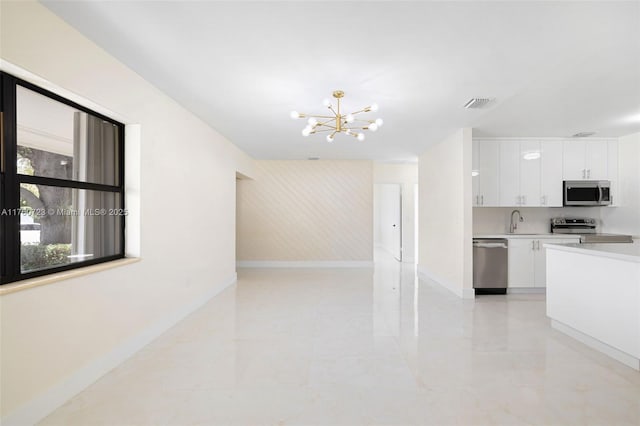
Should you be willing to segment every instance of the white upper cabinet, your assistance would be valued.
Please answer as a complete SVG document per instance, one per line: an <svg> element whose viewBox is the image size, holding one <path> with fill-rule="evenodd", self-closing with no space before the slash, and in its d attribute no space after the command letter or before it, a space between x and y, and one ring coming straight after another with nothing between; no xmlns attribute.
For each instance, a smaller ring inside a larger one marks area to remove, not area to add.
<svg viewBox="0 0 640 426"><path fill-rule="evenodd" d="M542 153L539 141L521 141L519 154L520 172L520 205L525 206L541 206L541 173Z"/></svg>
<svg viewBox="0 0 640 426"><path fill-rule="evenodd" d="M499 206L519 206L521 198L520 185L520 145L518 141L504 140L500 142L500 165Z"/></svg>
<svg viewBox="0 0 640 426"><path fill-rule="evenodd" d="M609 179L608 166L608 141L586 141L586 162L585 166L587 173L587 179L592 180L604 180Z"/></svg>
<svg viewBox="0 0 640 426"><path fill-rule="evenodd" d="M541 184L540 193L540 205L551 207L562 207L563 203L563 144L556 141L544 141L540 143L541 151L541 157L540 180Z"/></svg>
<svg viewBox="0 0 640 426"><path fill-rule="evenodd" d="M499 201L501 206L539 206L541 202L541 155L540 142L534 141L502 140L500 144L500 183L499 187L500 193Z"/></svg>
<svg viewBox="0 0 640 426"><path fill-rule="evenodd" d="M608 179L608 155L609 149L607 141L593 141L571 140L565 140L563 143L563 174L564 180L604 180Z"/></svg>
<svg viewBox="0 0 640 426"><path fill-rule="evenodd" d="M586 145L584 141L575 141L565 141L562 143L563 147L563 180L579 180L586 179Z"/></svg>
<svg viewBox="0 0 640 426"><path fill-rule="evenodd" d="M473 201L473 206L498 206L499 170L499 141L474 141L473 150L473 167L472 176L474 196Z"/></svg>
<svg viewBox="0 0 640 426"><path fill-rule="evenodd" d="M472 184L473 206L480 206L480 186L479 179L480 181L479 166L479 142L473 140L472 145Z"/></svg>
<svg viewBox="0 0 640 426"><path fill-rule="evenodd" d="M497 140L482 139L473 141L473 205L489 207L563 207L563 180L611 180L613 205L620 205L617 197L618 179L617 140L601 139L597 140L553 139L542 140L528 139L501 139Z"/></svg>

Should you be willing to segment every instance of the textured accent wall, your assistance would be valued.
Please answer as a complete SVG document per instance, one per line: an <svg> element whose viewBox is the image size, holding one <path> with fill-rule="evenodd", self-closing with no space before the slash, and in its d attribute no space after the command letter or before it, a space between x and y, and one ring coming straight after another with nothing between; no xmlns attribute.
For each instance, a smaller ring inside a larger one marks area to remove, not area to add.
<svg viewBox="0 0 640 426"><path fill-rule="evenodd" d="M371 161L256 161L254 179L237 180L237 261L371 261L373 257L373 167Z"/></svg>

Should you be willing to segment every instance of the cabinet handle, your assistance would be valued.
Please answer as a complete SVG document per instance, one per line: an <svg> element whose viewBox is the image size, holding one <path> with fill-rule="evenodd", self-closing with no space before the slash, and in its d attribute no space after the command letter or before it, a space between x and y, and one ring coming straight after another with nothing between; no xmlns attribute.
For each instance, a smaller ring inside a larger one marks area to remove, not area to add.
<svg viewBox="0 0 640 426"><path fill-rule="evenodd" d="M479 203L478 201L479 197L477 194L475 197L475 205L478 205Z"/></svg>
<svg viewBox="0 0 640 426"><path fill-rule="evenodd" d="M522 196L522 205L526 205L526 196Z"/></svg>
<svg viewBox="0 0 640 426"><path fill-rule="evenodd" d="M538 241L540 240L536 241L536 246L537 250L540 250L540 241Z"/></svg>
<svg viewBox="0 0 640 426"><path fill-rule="evenodd" d="M532 241L532 250L535 250L535 241Z"/></svg>
<svg viewBox="0 0 640 426"><path fill-rule="evenodd" d="M481 205L484 205L484 197L485 196L481 195Z"/></svg>
<svg viewBox="0 0 640 426"><path fill-rule="evenodd" d="M590 169L588 169L587 172L587 178L590 178Z"/></svg>
<svg viewBox="0 0 640 426"><path fill-rule="evenodd" d="M586 169L582 169L582 178L585 179L586 179Z"/></svg>
<svg viewBox="0 0 640 426"><path fill-rule="evenodd" d="M541 205L546 205L546 196L541 196Z"/></svg>

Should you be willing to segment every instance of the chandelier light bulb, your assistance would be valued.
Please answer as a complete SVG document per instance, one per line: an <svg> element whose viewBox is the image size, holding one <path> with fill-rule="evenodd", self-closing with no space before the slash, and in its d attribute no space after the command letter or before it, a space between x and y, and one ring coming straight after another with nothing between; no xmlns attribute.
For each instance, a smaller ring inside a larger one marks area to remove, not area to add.
<svg viewBox="0 0 640 426"><path fill-rule="evenodd" d="M352 123L355 119L355 117L351 114L347 114L345 117L346 122L348 123Z"/></svg>
<svg viewBox="0 0 640 426"><path fill-rule="evenodd" d="M377 127L381 127L384 123L382 119L380 118L379 118L375 120L375 125L376 123Z"/></svg>
<svg viewBox="0 0 640 426"><path fill-rule="evenodd" d="M316 119L312 117L313 118L309 118L308 122L309 126L314 126L318 123L317 119Z"/></svg>
<svg viewBox="0 0 640 426"><path fill-rule="evenodd" d="M309 136L311 132L311 128L307 126L302 131L302 135L305 137Z"/></svg>
<svg viewBox="0 0 640 426"><path fill-rule="evenodd" d="M357 138L358 141L363 141L365 140L365 136L364 133L358 133Z"/></svg>
<svg viewBox="0 0 640 426"><path fill-rule="evenodd" d="M377 103L373 103L372 105L371 103L370 110L373 111L377 111L378 109L379 108Z"/></svg>
<svg viewBox="0 0 640 426"><path fill-rule="evenodd" d="M328 141L326 142L332 143L334 141L334 137L331 136L333 135L327 135L326 140Z"/></svg>
<svg viewBox="0 0 640 426"><path fill-rule="evenodd" d="M370 124L369 123L368 129L372 132L373 132L377 131L378 127L378 126L375 122Z"/></svg>
<svg viewBox="0 0 640 426"><path fill-rule="evenodd" d="M331 101L327 98L326 97L323 101L323 105L326 107L332 106L331 105Z"/></svg>
<svg viewBox="0 0 640 426"><path fill-rule="evenodd" d="M300 118L300 114L296 111L291 111L290 116L292 119L296 119Z"/></svg>

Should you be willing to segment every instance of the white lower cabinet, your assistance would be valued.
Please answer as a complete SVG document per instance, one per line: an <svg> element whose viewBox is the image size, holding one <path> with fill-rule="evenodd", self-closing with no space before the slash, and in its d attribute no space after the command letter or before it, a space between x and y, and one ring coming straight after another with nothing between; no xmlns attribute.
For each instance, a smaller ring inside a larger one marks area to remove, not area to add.
<svg viewBox="0 0 640 426"><path fill-rule="evenodd" d="M546 250L543 244L548 243L566 244L569 243L579 243L579 237L571 238L510 238L508 242L508 288L546 288Z"/></svg>
<svg viewBox="0 0 640 426"><path fill-rule="evenodd" d="M535 240L531 239L517 239L508 239L508 288L523 288L534 287L534 276L535 274L533 245Z"/></svg>

